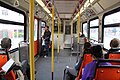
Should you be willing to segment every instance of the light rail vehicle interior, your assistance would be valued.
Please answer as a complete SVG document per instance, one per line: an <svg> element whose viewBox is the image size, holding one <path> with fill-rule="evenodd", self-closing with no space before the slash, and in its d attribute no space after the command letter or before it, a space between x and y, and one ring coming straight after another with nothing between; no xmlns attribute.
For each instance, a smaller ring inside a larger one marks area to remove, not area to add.
<svg viewBox="0 0 120 80"><path fill-rule="evenodd" d="M120 0L0 0L0 80L120 80ZM88 71L89 72L85 73L86 69L92 62L96 61L95 66L93 64L91 70L88 67ZM85 43L90 44L89 51L84 51L86 50ZM102 63L108 63L111 65L99 65ZM80 65L78 69L76 69L76 65ZM11 39L10 43L6 42ZM97 56L101 53L100 57ZM101 52L97 52L100 50L101 48Z"/></svg>

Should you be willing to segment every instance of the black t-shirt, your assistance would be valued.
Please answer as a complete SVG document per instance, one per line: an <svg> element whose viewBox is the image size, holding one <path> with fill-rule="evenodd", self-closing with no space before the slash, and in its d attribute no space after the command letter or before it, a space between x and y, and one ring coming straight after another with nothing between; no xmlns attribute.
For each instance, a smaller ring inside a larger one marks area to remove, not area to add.
<svg viewBox="0 0 120 80"><path fill-rule="evenodd" d="M44 34L43 38L45 39L45 44L49 44L51 35L51 32L49 31L45 31Z"/></svg>

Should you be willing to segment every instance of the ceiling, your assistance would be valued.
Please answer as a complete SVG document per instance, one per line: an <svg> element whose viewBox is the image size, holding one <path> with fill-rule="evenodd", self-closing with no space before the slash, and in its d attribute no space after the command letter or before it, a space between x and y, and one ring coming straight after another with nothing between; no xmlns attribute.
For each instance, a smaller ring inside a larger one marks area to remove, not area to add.
<svg viewBox="0 0 120 80"><path fill-rule="evenodd" d="M54 0L56 9L58 13L60 18L67 18L65 19L71 18L75 10L75 9L77 6L79 2L79 0Z"/></svg>

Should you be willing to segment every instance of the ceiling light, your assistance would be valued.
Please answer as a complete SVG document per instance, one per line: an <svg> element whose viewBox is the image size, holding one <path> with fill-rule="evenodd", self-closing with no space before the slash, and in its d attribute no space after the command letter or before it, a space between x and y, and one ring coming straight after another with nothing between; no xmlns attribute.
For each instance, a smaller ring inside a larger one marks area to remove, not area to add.
<svg viewBox="0 0 120 80"><path fill-rule="evenodd" d="M80 14L90 5L95 1L93 0L87 0L84 4L80 9ZM73 19L74 21L79 15L79 11L77 14Z"/></svg>
<svg viewBox="0 0 120 80"><path fill-rule="evenodd" d="M47 5L46 7L42 0L36 0L43 9L52 17L52 14L51 13L47 7Z"/></svg>

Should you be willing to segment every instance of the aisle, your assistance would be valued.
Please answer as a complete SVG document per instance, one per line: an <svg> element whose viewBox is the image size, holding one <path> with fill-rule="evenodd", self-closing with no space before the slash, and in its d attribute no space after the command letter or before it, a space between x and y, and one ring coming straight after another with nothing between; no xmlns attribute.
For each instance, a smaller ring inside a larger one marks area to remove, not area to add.
<svg viewBox="0 0 120 80"><path fill-rule="evenodd" d="M54 80L62 80L63 78L63 73L66 65L68 65L72 67L75 65L76 57L75 56L71 57L70 54L70 50L66 49L64 50L62 50L58 58L56 57L58 56L55 56L55 69L54 76ZM36 76L36 80L51 80L51 57L44 58L40 57L36 62L36 72L37 70ZM55 55L56 55L56 51L55 50Z"/></svg>

